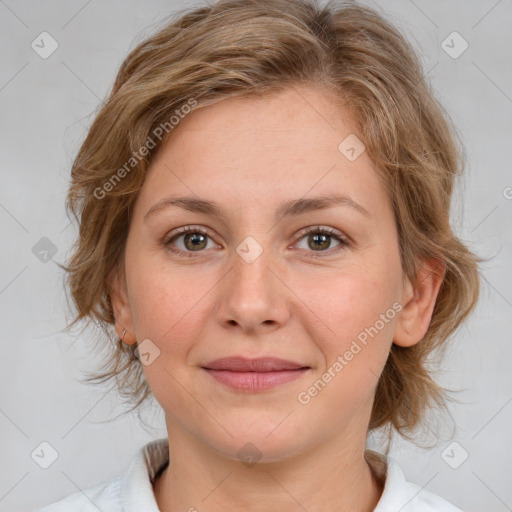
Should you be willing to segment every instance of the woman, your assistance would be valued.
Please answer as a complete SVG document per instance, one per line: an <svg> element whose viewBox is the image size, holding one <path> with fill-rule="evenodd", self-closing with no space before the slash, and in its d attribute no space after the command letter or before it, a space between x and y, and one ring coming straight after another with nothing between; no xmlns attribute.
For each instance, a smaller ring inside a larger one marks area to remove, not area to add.
<svg viewBox="0 0 512 512"><path fill-rule="evenodd" d="M422 425L428 408L444 405L444 393L426 371L426 358L443 344L475 307L479 288L478 258L454 235L449 218L453 181L462 167L451 126L424 79L417 57L402 36L377 12L355 4L321 6L305 0L226 0L187 12L134 49L122 64L111 94L94 121L74 163L68 205L80 223L79 239L66 271L77 312L74 323L87 318L100 322L107 334L118 333L99 381L114 378L134 410L152 394L164 410L169 437L143 446L125 474L41 509L45 512L89 510L116 511L240 510L375 511L457 511L456 506L408 481L392 458L365 449L368 433L379 428L409 436Z"/></svg>

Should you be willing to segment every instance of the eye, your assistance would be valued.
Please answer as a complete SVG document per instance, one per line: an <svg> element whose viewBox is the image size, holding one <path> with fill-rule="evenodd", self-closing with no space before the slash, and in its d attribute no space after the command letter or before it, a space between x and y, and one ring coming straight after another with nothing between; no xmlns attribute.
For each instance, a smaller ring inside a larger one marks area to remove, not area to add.
<svg viewBox="0 0 512 512"><path fill-rule="evenodd" d="M316 257L322 257L330 255L339 251L350 245L349 240L336 230L332 228L322 228L320 225L315 227L306 228L302 233L303 236L298 240L306 239L307 246L306 250L310 249L311 256ZM332 250L324 250L329 248L332 239L338 240L339 244ZM315 253L324 253L322 254L313 254Z"/></svg>
<svg viewBox="0 0 512 512"><path fill-rule="evenodd" d="M207 248L207 241L210 237L207 231L199 227L187 226L180 229L164 242L165 246L169 248L173 252L179 253L188 257L192 257L194 252L201 252L201 250ZM176 249L172 245L181 238L183 238L182 245Z"/></svg>

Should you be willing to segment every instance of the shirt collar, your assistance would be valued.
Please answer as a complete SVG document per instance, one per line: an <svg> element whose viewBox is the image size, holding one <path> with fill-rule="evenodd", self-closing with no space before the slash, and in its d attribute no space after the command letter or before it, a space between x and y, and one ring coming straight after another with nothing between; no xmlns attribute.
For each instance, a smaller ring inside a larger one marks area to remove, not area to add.
<svg viewBox="0 0 512 512"><path fill-rule="evenodd" d="M153 482L156 476L167 466L169 459L169 448L167 439L163 438L151 442L140 448L134 457L124 478L121 487L121 500L123 512L139 512L143 510L146 512L160 512L155 497L153 489Z"/></svg>

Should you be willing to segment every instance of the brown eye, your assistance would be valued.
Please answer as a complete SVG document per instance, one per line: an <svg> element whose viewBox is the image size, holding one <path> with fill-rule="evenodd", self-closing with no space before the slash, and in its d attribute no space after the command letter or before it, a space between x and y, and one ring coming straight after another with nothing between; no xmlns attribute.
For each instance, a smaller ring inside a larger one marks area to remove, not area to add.
<svg viewBox="0 0 512 512"><path fill-rule="evenodd" d="M305 249L314 257L323 257L325 252L326 256L339 251L345 247L350 245L348 240L335 230L332 228L324 228L317 226L318 227L308 228L303 232L303 236L299 240L307 239L307 246ZM334 238L339 244L331 250L332 241ZM312 254L316 252L320 254Z"/></svg>
<svg viewBox="0 0 512 512"><path fill-rule="evenodd" d="M193 233L189 234L184 234L184 244L186 248L193 251L205 248L207 244L206 245L207 235L200 233Z"/></svg>
<svg viewBox="0 0 512 512"><path fill-rule="evenodd" d="M315 250L320 249L328 249L331 243L331 235L320 233L316 233L308 235L308 243L309 247Z"/></svg>
<svg viewBox="0 0 512 512"><path fill-rule="evenodd" d="M188 226L181 229L167 240L164 245L174 252L188 254L186 253L200 252L208 247L208 239L210 238L207 232L200 228Z"/></svg>

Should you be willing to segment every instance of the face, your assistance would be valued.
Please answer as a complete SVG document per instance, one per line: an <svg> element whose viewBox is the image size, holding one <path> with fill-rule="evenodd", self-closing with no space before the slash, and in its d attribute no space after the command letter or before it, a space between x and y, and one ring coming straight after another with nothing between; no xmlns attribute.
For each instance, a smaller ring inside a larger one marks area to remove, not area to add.
<svg viewBox="0 0 512 512"><path fill-rule="evenodd" d="M401 308L410 297L409 281L403 279L393 210L374 166L364 151L354 160L361 147L354 145L355 126L348 113L325 92L312 88L294 88L264 99L229 99L194 111L184 118L152 163L134 209L126 247L124 278L119 280L113 298L117 324L128 330L127 343L146 343L140 351L148 354L143 368L151 390L165 412L168 429L187 433L204 446L234 459L247 441L255 444L263 460L274 461L304 452L330 439L365 439L376 385L394 339L401 336ZM244 368L215 366L212 361L228 357L277 358L295 363L297 368L278 366ZM172 204L162 200L185 196L192 200ZM312 199L336 197L345 199L320 204ZM209 212L204 203L193 205L198 200L215 204L217 211Z"/></svg>

